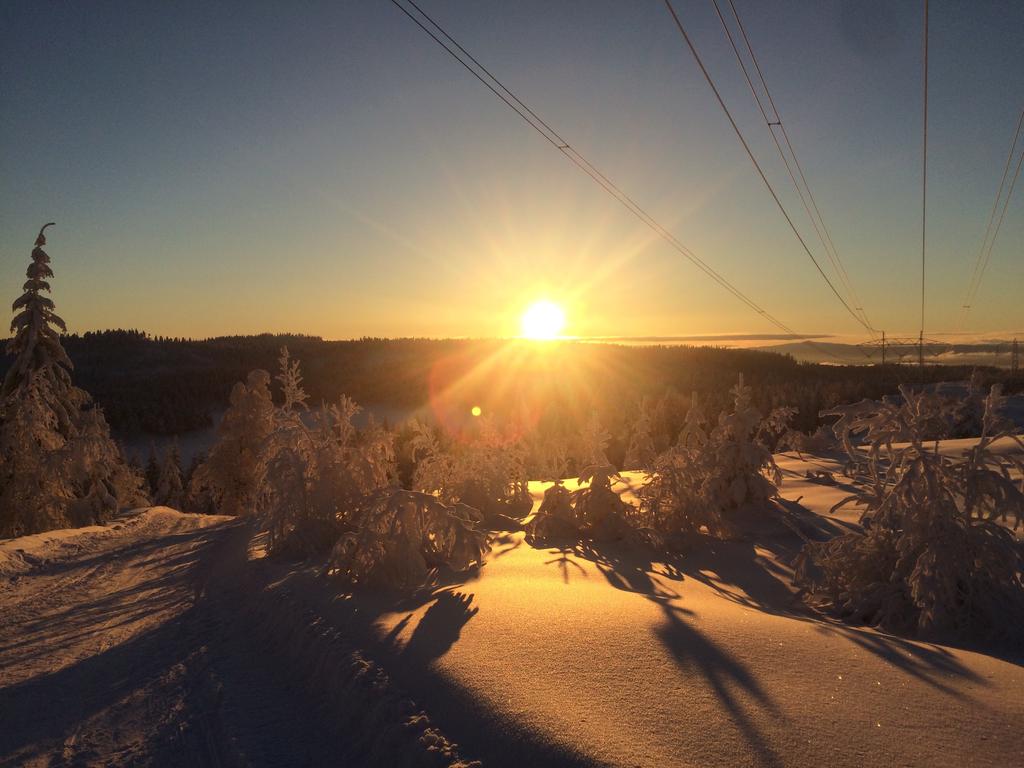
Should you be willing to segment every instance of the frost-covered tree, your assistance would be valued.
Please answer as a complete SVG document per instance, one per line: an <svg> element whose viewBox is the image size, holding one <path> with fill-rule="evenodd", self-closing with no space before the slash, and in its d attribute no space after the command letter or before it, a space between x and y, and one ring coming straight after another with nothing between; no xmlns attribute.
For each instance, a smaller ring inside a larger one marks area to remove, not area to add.
<svg viewBox="0 0 1024 768"><path fill-rule="evenodd" d="M268 526L270 548L272 552L308 555L328 550L341 534L354 525L353 521L371 493L394 485L396 478L394 435L371 420L361 432L352 421L361 409L352 399L342 395L335 404L326 404L314 413L309 412L298 361L292 361L285 347L279 359L280 372L276 378L281 387L283 404L273 411L273 429L264 442L258 506Z"/></svg>
<svg viewBox="0 0 1024 768"><path fill-rule="evenodd" d="M350 584L393 587L408 589L424 585L433 570L443 567L456 573L480 567L488 547L486 533L479 528L480 513L464 504L446 505L430 494L391 488L372 493L353 513L351 527L338 538L328 558L326 572Z"/></svg>
<svg viewBox="0 0 1024 768"><path fill-rule="evenodd" d="M837 408L823 415L840 416L834 427L849 457L848 470L857 491L836 506L852 502L864 508L861 531L852 531L826 542L808 544L798 564L797 578L813 598L847 619L891 628L974 636L1013 637L1019 645L1024 633L1024 547L1011 529L1024 522L1024 465L1024 442L998 414L1003 401L998 387L993 387L985 401L978 440L959 455L943 454L930 435L945 432L958 418L959 404L932 394L915 392L903 387L901 400L867 401Z"/></svg>
<svg viewBox="0 0 1024 768"><path fill-rule="evenodd" d="M21 384L19 396L6 398L3 402L2 414L3 422L0 431L0 537L11 537L70 525L68 505L73 498L68 472L64 469L66 439L58 432L56 416L48 406L46 390L49 386L49 380L31 372Z"/></svg>
<svg viewBox="0 0 1024 768"><path fill-rule="evenodd" d="M185 493L178 444L175 440L166 450L160 465L157 486L154 496L155 503L180 510L183 506Z"/></svg>
<svg viewBox="0 0 1024 768"><path fill-rule="evenodd" d="M578 471L590 466L604 466L610 463L607 455L607 451L612 435L605 429L597 412L593 411L581 430L574 458L576 459Z"/></svg>
<svg viewBox="0 0 1024 768"><path fill-rule="evenodd" d="M752 393L741 377L731 392L734 399L732 411L721 414L715 427L706 436L701 428L695 397L678 444L660 455L656 460L648 483L642 490L637 522L640 527L656 531L667 541L701 532L720 537L731 537L740 533L738 516L741 510L760 506L776 495L781 474L769 450L756 438L760 430L777 428L780 415L776 414L771 422L762 422L760 414L752 404Z"/></svg>
<svg viewBox="0 0 1024 768"><path fill-rule="evenodd" d="M138 478L126 463L117 444L112 440L102 411L93 405L88 394L71 383L72 364L61 344L59 332L67 330L64 321L56 314L53 300L43 294L50 292L50 258L44 250L46 225L40 230L32 254L23 293L13 304L12 337L6 351L15 358L0 391L0 535L19 535L61 526L89 524L104 521L121 506L143 504L146 500Z"/></svg>
<svg viewBox="0 0 1024 768"><path fill-rule="evenodd" d="M637 417L630 431L630 437L625 456L623 468L627 470L645 469L650 467L656 455L652 423L651 406L648 398L643 398L639 404Z"/></svg>
<svg viewBox="0 0 1024 768"><path fill-rule="evenodd" d="M411 425L413 432L408 448L417 464L413 484L417 490L438 495L444 504L466 504L483 512L486 517L495 523L494 514L518 517L526 514L532 505L528 490L526 469L527 447L514 430L504 430L493 420L485 416L478 419L476 433L454 442L448 450L443 450L432 428L427 424L414 420Z"/></svg>
<svg viewBox="0 0 1024 768"><path fill-rule="evenodd" d="M66 332L66 324L55 312L54 301L43 294L52 291L48 279L54 276L49 255L41 247L46 244L45 229L53 225L52 221L41 228L31 255L31 262L26 271L27 280L22 288L24 292L12 305L15 315L10 326L14 337L8 342L6 352L16 357L5 377L0 395L5 398L13 395L31 376L36 375L48 384L46 395L58 421L58 427L64 434L69 430L75 414L83 404L85 393L72 387L70 372L73 367L60 341L60 331Z"/></svg>
<svg viewBox="0 0 1024 768"><path fill-rule="evenodd" d="M678 439L678 445L685 448L695 448L704 445L708 439L703 427L706 421L703 410L699 403L697 391L692 391L691 396L691 402L686 414L683 428Z"/></svg>
<svg viewBox="0 0 1024 768"><path fill-rule="evenodd" d="M159 485L161 466L156 449L155 444L151 442L147 459L144 469L144 477L151 494L155 496Z"/></svg>
<svg viewBox="0 0 1024 768"><path fill-rule="evenodd" d="M733 412L720 414L718 425L712 431L702 453L706 469L702 494L705 501L716 507L722 515L728 517L731 512L750 504L759 504L777 495L777 488L782 479L771 453L756 437L761 427L761 415L752 403L752 389L744 384L742 373L737 384L731 391L734 398Z"/></svg>
<svg viewBox="0 0 1024 768"><path fill-rule="evenodd" d="M264 442L275 429L274 408L269 387L270 375L264 370L254 370L248 376L246 381L235 384L230 396L230 405L217 428L218 440L203 463L196 469L190 485L192 496L200 498L207 493L220 514L247 515L254 511L263 471Z"/></svg>

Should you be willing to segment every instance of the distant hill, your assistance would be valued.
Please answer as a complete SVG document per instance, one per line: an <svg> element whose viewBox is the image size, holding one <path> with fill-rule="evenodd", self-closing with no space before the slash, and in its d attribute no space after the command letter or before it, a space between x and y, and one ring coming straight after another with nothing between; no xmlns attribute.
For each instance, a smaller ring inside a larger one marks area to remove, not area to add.
<svg viewBox="0 0 1024 768"><path fill-rule="evenodd" d="M855 365L876 365L881 363L881 351L878 345L870 347L819 340L814 342L796 341L753 347L759 350L789 355L802 362ZM923 347L925 363L929 365L976 366L999 368L1010 368L1012 340L1003 340L980 343L963 344L927 343ZM887 346L887 363L916 364L918 357L918 345L899 344ZM1024 355L1024 341L1021 345Z"/></svg>

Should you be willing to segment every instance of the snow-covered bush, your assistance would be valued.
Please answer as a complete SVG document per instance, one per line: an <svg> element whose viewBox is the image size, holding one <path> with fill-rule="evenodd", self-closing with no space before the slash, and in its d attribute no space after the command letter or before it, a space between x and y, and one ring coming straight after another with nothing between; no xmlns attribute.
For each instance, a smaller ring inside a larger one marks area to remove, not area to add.
<svg viewBox="0 0 1024 768"><path fill-rule="evenodd" d="M625 538L631 534L630 522L634 508L623 500L612 486L623 479L610 464L587 466L579 476L580 489L569 491L559 480L546 490L540 506L527 527L527 538L532 543L554 542L582 538L598 541L607 541Z"/></svg>
<svg viewBox="0 0 1024 768"><path fill-rule="evenodd" d="M235 385L230 407L219 428L220 439L194 474L193 491L210 491L224 513L259 513L268 530L268 548L271 553L310 556L330 551L327 569L354 584L383 584L403 588L421 584L431 569L443 566L459 572L481 564L487 536L477 528L480 514L464 504L446 505L433 496L398 489L393 433L371 421L360 431L352 421L361 408L344 394L337 402L310 413L298 362L291 360L286 348L281 351L279 381L283 404L275 408L269 388L270 376L262 370L251 373L246 384ZM439 451L434 460L445 458Z"/></svg>
<svg viewBox="0 0 1024 768"><path fill-rule="evenodd" d="M414 434L407 446L416 465L413 481L414 488L422 492L436 494L444 504L462 503L478 509L488 517L501 514L514 519L525 515L531 507L526 469L526 448L521 440L500 430L495 422L485 416L477 419L477 434L454 441L447 451L443 449L432 428L427 424L414 420L411 424Z"/></svg>
<svg viewBox="0 0 1024 768"><path fill-rule="evenodd" d="M481 566L487 547L487 535L479 529L480 514L464 504L445 505L434 495L392 488L380 490L371 495L353 512L351 529L341 534L331 551L327 565L327 573L342 578L346 583L409 589L424 585L433 569L444 568L457 573Z"/></svg>
<svg viewBox="0 0 1024 768"><path fill-rule="evenodd" d="M789 409L777 409L769 421L762 422L760 414L751 404L751 389L743 384L742 374L738 383L731 391L734 399L733 410L720 415L716 426L706 436L701 428L701 416L694 399L678 444L657 457L648 482L640 492L641 504L636 516L639 526L657 531L667 541L703 530L713 536L730 537L740 534L738 511L761 505L776 496L781 474L769 450L758 438L759 433L778 431L789 414Z"/></svg>
<svg viewBox="0 0 1024 768"><path fill-rule="evenodd" d="M628 533L627 517L632 509L613 488L613 484L622 480L617 471L609 464L586 466L579 476L579 483L587 485L577 490L574 495L574 506L576 518L588 536L596 540L610 540L622 538Z"/></svg>
<svg viewBox="0 0 1024 768"><path fill-rule="evenodd" d="M265 441L262 451L264 467L260 483L259 507L265 518L269 533L269 547L272 552L308 555L328 550L343 531L356 525L354 517L367 498L376 491L394 484L396 475L393 435L372 422L360 433L352 422L361 409L352 399L342 395L336 404L325 405L317 412L309 414L298 361L291 361L286 347L281 354L278 380L282 386L283 404L273 412L274 429Z"/></svg>
<svg viewBox="0 0 1024 768"><path fill-rule="evenodd" d="M72 364L61 343L60 332L67 330L64 321L55 314L54 302L43 294L51 289L48 279L53 277L49 256L43 249L46 225L41 229L32 252L23 294L13 303L12 337L6 351L15 357L0 389L0 536L16 536L64 526L92 524L106 520L120 507L147 503L140 479L125 462L120 450L111 438L102 411L93 405L88 394L73 385L71 377Z"/></svg>
<svg viewBox="0 0 1024 768"><path fill-rule="evenodd" d="M273 404L269 387L270 375L264 370L255 370L249 374L245 383L236 383L230 395L230 405L217 428L218 441L211 449L205 460L196 470L191 481L191 494L195 497L209 496L220 514L233 515L247 515L253 513L262 476L264 443L275 428Z"/></svg>
<svg viewBox="0 0 1024 768"><path fill-rule="evenodd" d="M835 435L830 428L822 425L812 433L806 434L793 430L788 433L779 444L779 449L786 449L794 451L802 458L804 453L808 453L820 456L836 450L839 444Z"/></svg>
<svg viewBox="0 0 1024 768"><path fill-rule="evenodd" d="M526 538L531 543L538 543L561 541L578 538L581 527L576 515L574 500L574 494L565 487L562 480L556 480L545 492L537 512L528 524Z"/></svg>
<svg viewBox="0 0 1024 768"><path fill-rule="evenodd" d="M640 505L635 518L636 524L653 531L657 531L662 539L671 546L681 544L681 538L699 533L703 529L713 536L724 536L725 528L716 504L706 503L702 494L706 467L700 448L687 446L681 443L659 454L645 484L640 491Z"/></svg>
<svg viewBox="0 0 1024 768"><path fill-rule="evenodd" d="M1024 465L1020 454L996 452L992 445L999 439L1012 441L1023 451L1024 444L997 415L1002 401L998 387L993 387L986 399L978 442L958 456L943 455L925 436L943 433L957 416L957 405L934 394L913 392L903 387L901 401L864 401L827 412L840 417L834 428L849 456L848 472L860 488L836 507L852 502L864 508L861 531L848 533L824 543L809 543L804 552L796 576L812 597L847 619L893 628L975 635L1024 634L1024 549L1006 524L1019 525L1024 518L1024 489L1020 478Z"/></svg>

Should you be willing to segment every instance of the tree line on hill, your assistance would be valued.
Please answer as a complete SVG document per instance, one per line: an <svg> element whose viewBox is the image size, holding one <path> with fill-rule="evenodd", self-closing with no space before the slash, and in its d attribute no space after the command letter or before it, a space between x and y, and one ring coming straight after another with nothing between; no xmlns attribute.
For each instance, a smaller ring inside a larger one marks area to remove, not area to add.
<svg viewBox="0 0 1024 768"><path fill-rule="evenodd" d="M966 367L835 366L796 362L790 356L761 351L679 346L635 346L565 342L552 345L551 349L510 355L502 352L509 342L493 340L365 339L336 342L301 334L265 334L200 340L152 336L136 329L63 334L60 341L75 364L75 379L102 407L114 436L171 435L207 428L226 407L232 386L254 369L272 370L282 345L304 361L307 388L312 403L331 401L341 391L370 408L406 415L430 406L439 393L457 387L463 402L449 406L477 406L491 413L505 413L526 401L543 404L545 412L598 411L609 426L627 417L630 406L646 398L665 423L665 434L676 433L692 391L719 409L728 403L728 391L741 371L754 388L757 407L765 411L784 403L798 408L793 427L809 433L823 423L818 414L839 404L896 393L900 384L968 379L975 369ZM1007 372L986 368L982 374L990 381L1002 380L1008 394L1021 389L1021 381L1007 381ZM0 361L0 373L5 373L12 360ZM501 383L502 376L516 379Z"/></svg>

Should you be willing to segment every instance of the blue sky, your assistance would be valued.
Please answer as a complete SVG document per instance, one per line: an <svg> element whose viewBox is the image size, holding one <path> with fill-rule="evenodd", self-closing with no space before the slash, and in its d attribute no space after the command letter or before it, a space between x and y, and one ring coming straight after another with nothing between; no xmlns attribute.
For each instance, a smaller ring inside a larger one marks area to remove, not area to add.
<svg viewBox="0 0 1024 768"><path fill-rule="evenodd" d="M776 329L717 287L623 210L439 49L387 0L337 3L6 3L0 11L0 283L15 298L36 230L49 220L55 299L72 330L133 326L161 334L197 336L292 329L339 339L364 335L487 336L515 333L522 308L542 295L567 305L568 333L583 335L671 335L772 332ZM800 332L856 335L860 330L817 275L747 159L662 4L653 0L527 2L422 0L421 5L574 145L698 254L773 314ZM846 268L874 324L893 335L917 333L920 289L921 3L912 2L736 2ZM932 1L927 332L952 331L1024 98L1024 3ZM708 0L675 3L731 109L815 253L824 261ZM967 329L983 333L1023 327L1024 189L1017 189Z"/></svg>

